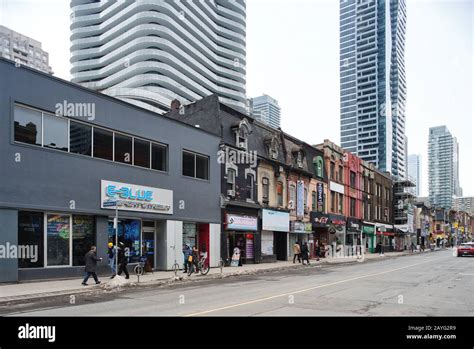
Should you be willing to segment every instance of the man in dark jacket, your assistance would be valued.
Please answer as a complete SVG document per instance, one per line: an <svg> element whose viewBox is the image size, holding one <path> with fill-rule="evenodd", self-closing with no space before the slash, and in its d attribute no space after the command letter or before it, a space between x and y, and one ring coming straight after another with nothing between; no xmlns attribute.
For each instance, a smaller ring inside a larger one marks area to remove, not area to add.
<svg viewBox="0 0 474 349"><path fill-rule="evenodd" d="M306 242L304 242L301 248L302 262L303 266L305 264L305 260L309 266L310 263L309 260L309 250L308 246Z"/></svg>
<svg viewBox="0 0 474 349"><path fill-rule="evenodd" d="M188 244L184 244L183 246L183 250L184 262L184 273L188 273L189 257L190 256L192 255L192 251L189 245Z"/></svg>
<svg viewBox="0 0 474 349"><path fill-rule="evenodd" d="M91 250L85 255L85 276L82 285L86 286L89 278L92 275L94 279L96 284L100 284L100 282L96 274L96 270L97 262L102 260L102 258L98 258L96 252L96 246L91 246Z"/></svg>
<svg viewBox="0 0 474 349"><path fill-rule="evenodd" d="M128 256L125 250L125 246L123 242L119 242L118 254L119 264L119 269L117 275L121 275L122 272L124 272L126 276L127 277L124 278L129 279L129 274L127 268L128 260Z"/></svg>

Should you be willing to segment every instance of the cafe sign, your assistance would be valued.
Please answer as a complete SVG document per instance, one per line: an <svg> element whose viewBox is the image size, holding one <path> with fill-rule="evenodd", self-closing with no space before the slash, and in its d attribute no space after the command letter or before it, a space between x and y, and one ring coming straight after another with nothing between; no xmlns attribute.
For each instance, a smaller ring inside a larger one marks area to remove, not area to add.
<svg viewBox="0 0 474 349"><path fill-rule="evenodd" d="M104 180L101 180L101 208L113 210L117 207L119 210L166 214L173 214L173 191L157 188L138 185Z"/></svg>

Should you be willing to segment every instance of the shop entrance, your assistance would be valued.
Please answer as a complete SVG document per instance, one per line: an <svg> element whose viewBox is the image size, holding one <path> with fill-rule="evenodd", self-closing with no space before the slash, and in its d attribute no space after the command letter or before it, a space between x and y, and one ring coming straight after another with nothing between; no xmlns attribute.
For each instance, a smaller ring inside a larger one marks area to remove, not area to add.
<svg viewBox="0 0 474 349"><path fill-rule="evenodd" d="M288 260L288 234L283 232L275 232L274 234L275 248L276 256L277 260L285 261Z"/></svg>
<svg viewBox="0 0 474 349"><path fill-rule="evenodd" d="M229 257L232 257L234 248L239 248L241 257L241 263L243 264L254 263L254 235L249 233L229 233L228 236L228 249Z"/></svg>
<svg viewBox="0 0 474 349"><path fill-rule="evenodd" d="M124 243L125 247L129 252L129 262L133 263L138 262L141 252L140 240L141 236L141 220L125 219L120 219L118 222L118 241ZM108 226L108 235L109 241L115 244L115 230L113 225L113 221L109 221Z"/></svg>
<svg viewBox="0 0 474 349"><path fill-rule="evenodd" d="M154 269L155 265L155 221L143 221L142 236L142 255L147 257L147 262L148 266Z"/></svg>

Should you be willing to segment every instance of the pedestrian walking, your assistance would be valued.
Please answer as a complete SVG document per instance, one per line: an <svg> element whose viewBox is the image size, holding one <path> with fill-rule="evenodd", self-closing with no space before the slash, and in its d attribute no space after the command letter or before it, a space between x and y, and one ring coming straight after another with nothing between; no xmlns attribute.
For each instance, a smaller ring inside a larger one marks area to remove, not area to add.
<svg viewBox="0 0 474 349"><path fill-rule="evenodd" d="M90 276L92 275L96 284L100 284L101 283L98 279L97 275L96 274L96 268L97 262L102 260L102 258L98 258L96 254L96 246L91 246L91 247L90 251L86 253L85 258L85 276L83 280L82 285L87 286L87 282Z"/></svg>
<svg viewBox="0 0 474 349"><path fill-rule="evenodd" d="M112 273L111 279L112 278L116 275L116 266L115 255L116 257L115 249L112 242L109 242L108 245L108 253L107 251L108 259L108 264L111 269Z"/></svg>
<svg viewBox="0 0 474 349"><path fill-rule="evenodd" d="M302 264L305 265L304 261L308 262L305 264L309 265L310 264L309 259L309 251L308 246L306 242L304 242L301 248L301 252Z"/></svg>
<svg viewBox="0 0 474 349"><path fill-rule="evenodd" d="M193 246L192 251L192 263L194 267L194 271L197 273L199 270L198 264L199 256L199 252L196 246Z"/></svg>
<svg viewBox="0 0 474 349"><path fill-rule="evenodd" d="M128 260L128 256L125 250L125 246L123 242L119 242L118 254L119 264L119 269L117 275L121 275L122 272L124 272L126 277L125 278L125 279L129 279L129 274L127 268Z"/></svg>
<svg viewBox="0 0 474 349"><path fill-rule="evenodd" d="M301 248L299 243L297 240L293 246L294 257L293 258L293 263L295 263L296 258L298 258L298 262L301 263Z"/></svg>
<svg viewBox="0 0 474 349"><path fill-rule="evenodd" d="M182 273L188 273L189 257L192 256L192 251L189 245L188 244L184 244L183 247L183 254L184 262L183 266L184 268L184 272Z"/></svg>
<svg viewBox="0 0 474 349"><path fill-rule="evenodd" d="M321 256L321 247L319 243L320 242L316 242L315 253L316 251L316 259L318 262Z"/></svg>

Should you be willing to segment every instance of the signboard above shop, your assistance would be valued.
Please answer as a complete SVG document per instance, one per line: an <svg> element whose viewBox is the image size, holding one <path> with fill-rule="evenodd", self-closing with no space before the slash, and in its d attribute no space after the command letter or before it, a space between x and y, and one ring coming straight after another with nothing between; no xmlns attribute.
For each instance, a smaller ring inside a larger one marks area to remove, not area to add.
<svg viewBox="0 0 474 349"><path fill-rule="evenodd" d="M268 231L289 232L289 213L287 212L278 211L263 209L262 212L262 229Z"/></svg>
<svg viewBox="0 0 474 349"><path fill-rule="evenodd" d="M233 214L227 214L225 220L226 229L229 230L257 231L258 227L258 221L257 217L253 216L249 216Z"/></svg>
<svg viewBox="0 0 474 349"><path fill-rule="evenodd" d="M166 214L173 214L173 191L162 189L131 184L104 180L101 180L101 208L106 209L115 209L116 205L119 210Z"/></svg>

